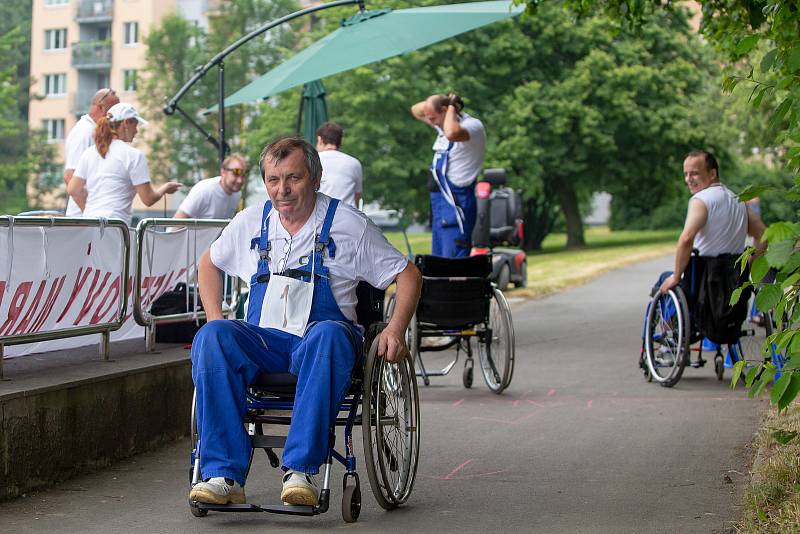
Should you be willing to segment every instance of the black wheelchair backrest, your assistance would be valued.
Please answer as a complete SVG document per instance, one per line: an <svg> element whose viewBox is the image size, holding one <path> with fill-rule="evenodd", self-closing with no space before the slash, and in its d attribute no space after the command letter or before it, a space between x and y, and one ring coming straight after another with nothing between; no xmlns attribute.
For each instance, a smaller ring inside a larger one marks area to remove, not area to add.
<svg viewBox="0 0 800 534"><path fill-rule="evenodd" d="M466 328L472 325L486 321L493 289L489 278L492 271L491 255L479 255L463 258L448 258L426 255L416 256L415 263L422 273L423 277L422 292L417 309L417 319L421 322L443 328Z"/></svg>
<svg viewBox="0 0 800 534"><path fill-rule="evenodd" d="M357 322L366 329L372 324L383 320L384 310L384 301L385 291L378 289L363 281L360 281L356 288L357 302L356 308Z"/></svg>

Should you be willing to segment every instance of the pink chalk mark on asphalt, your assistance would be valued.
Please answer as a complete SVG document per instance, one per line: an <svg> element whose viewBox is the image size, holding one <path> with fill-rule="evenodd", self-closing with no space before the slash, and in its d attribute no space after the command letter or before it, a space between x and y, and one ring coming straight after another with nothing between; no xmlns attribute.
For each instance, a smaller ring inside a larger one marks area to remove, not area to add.
<svg viewBox="0 0 800 534"><path fill-rule="evenodd" d="M542 410L536 409L526 415L514 419L508 420L501 419L495 418L481 417L477 416L471 418L477 420L487 421L512 425L518 425L522 422L538 414Z"/></svg>
<svg viewBox="0 0 800 534"><path fill-rule="evenodd" d="M547 395L549 396L553 396L556 392L556 390L554 389L550 389Z"/></svg>
<svg viewBox="0 0 800 534"><path fill-rule="evenodd" d="M587 403L587 409L591 409L592 408L593 400L589 400Z"/></svg>
<svg viewBox="0 0 800 534"><path fill-rule="evenodd" d="M461 399L457 401L456 401L451 405L455 407L459 406L464 403L465 399Z"/></svg>
<svg viewBox="0 0 800 534"><path fill-rule="evenodd" d="M547 405L528 399L527 398L527 402L532 405L534 405L538 407L545 408L547 407Z"/></svg>
<svg viewBox="0 0 800 534"><path fill-rule="evenodd" d="M444 480L465 479L489 476L505 472L507 470L501 470L482 473L477 473L462 475L456 475L460 471L476 460L473 458L465 461L456 467L449 473L443 476L439 475L429 476L431 475L419 475L425 478L440 480Z"/></svg>

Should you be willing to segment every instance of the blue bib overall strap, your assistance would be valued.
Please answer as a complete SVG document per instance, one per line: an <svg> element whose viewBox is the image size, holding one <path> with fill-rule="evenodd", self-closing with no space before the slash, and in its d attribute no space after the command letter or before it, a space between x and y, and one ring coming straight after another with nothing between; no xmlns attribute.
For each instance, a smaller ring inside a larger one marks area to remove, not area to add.
<svg viewBox="0 0 800 534"><path fill-rule="evenodd" d="M436 182L439 188L439 192L450 207L454 210L456 222L460 232L464 232L464 215L463 211L456 201L453 192L454 183L453 185L447 177L447 173L449 161L449 154L455 143L450 141L445 151L438 151L435 153L431 171Z"/></svg>
<svg viewBox="0 0 800 534"><path fill-rule="evenodd" d="M244 413L247 387L258 373L292 373L298 377L292 422L282 456L283 468L316 474L328 455L329 437L341 404L349 388L352 369L361 353L362 337L359 328L341 312L331 290L328 267L324 264L322 251L331 248L330 230L338 202L332 202L309 262L296 270L311 278L311 261L315 262L314 292L308 329L302 338L277 330L258 326L269 274L268 216L271 208L268 202L263 211L261 233L257 241L260 256L257 271L252 277L247 321L213 321L200 328L192 347L192 373L197 392L197 417L200 439L202 478L227 477L244 484L251 451L250 439L241 422Z"/></svg>
<svg viewBox="0 0 800 534"><path fill-rule="evenodd" d="M268 229L269 223L268 218L272 208L272 202L268 199L265 203L262 214L261 228L259 237L251 240L250 249L258 247L259 256L256 273L251 276L248 299L247 314L246 321L251 324L258 325L264 297L270 273L269 266L269 255L271 248Z"/></svg>

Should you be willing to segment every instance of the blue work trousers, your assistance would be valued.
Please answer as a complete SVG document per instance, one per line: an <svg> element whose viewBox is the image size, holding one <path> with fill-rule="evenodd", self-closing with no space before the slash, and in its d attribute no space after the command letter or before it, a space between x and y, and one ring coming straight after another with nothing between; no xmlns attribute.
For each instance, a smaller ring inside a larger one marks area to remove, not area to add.
<svg viewBox="0 0 800 534"><path fill-rule="evenodd" d="M251 447L250 439L244 427L246 388L259 373L292 373L298 377L293 415L282 458L283 468L315 475L326 460L331 429L350 384L352 369L360 352L361 341L351 324L341 321L322 321L311 325L303 338L272 329L266 329L241 321L219 320L207 323L197 333L192 346L192 373L198 400L196 410L200 444L199 448L202 478L227 477L244 485Z"/></svg>

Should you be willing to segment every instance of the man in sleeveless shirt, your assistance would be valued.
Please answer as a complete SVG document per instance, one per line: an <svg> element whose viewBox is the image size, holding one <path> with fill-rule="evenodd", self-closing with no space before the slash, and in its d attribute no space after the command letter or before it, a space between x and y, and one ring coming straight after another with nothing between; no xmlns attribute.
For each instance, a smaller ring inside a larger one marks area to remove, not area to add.
<svg viewBox="0 0 800 534"><path fill-rule="evenodd" d="M660 286L662 293L678 285L684 272L688 265L693 248L697 249L700 256L718 256L724 254L741 254L744 249L747 235L752 236L760 248L760 240L765 228L758 214L753 211L732 192L720 182L719 170L717 162L713 155L707 151L699 150L688 153L683 165L685 182L693 195L689 202L687 215L684 228L678 240L676 250L674 271L664 279Z"/></svg>

